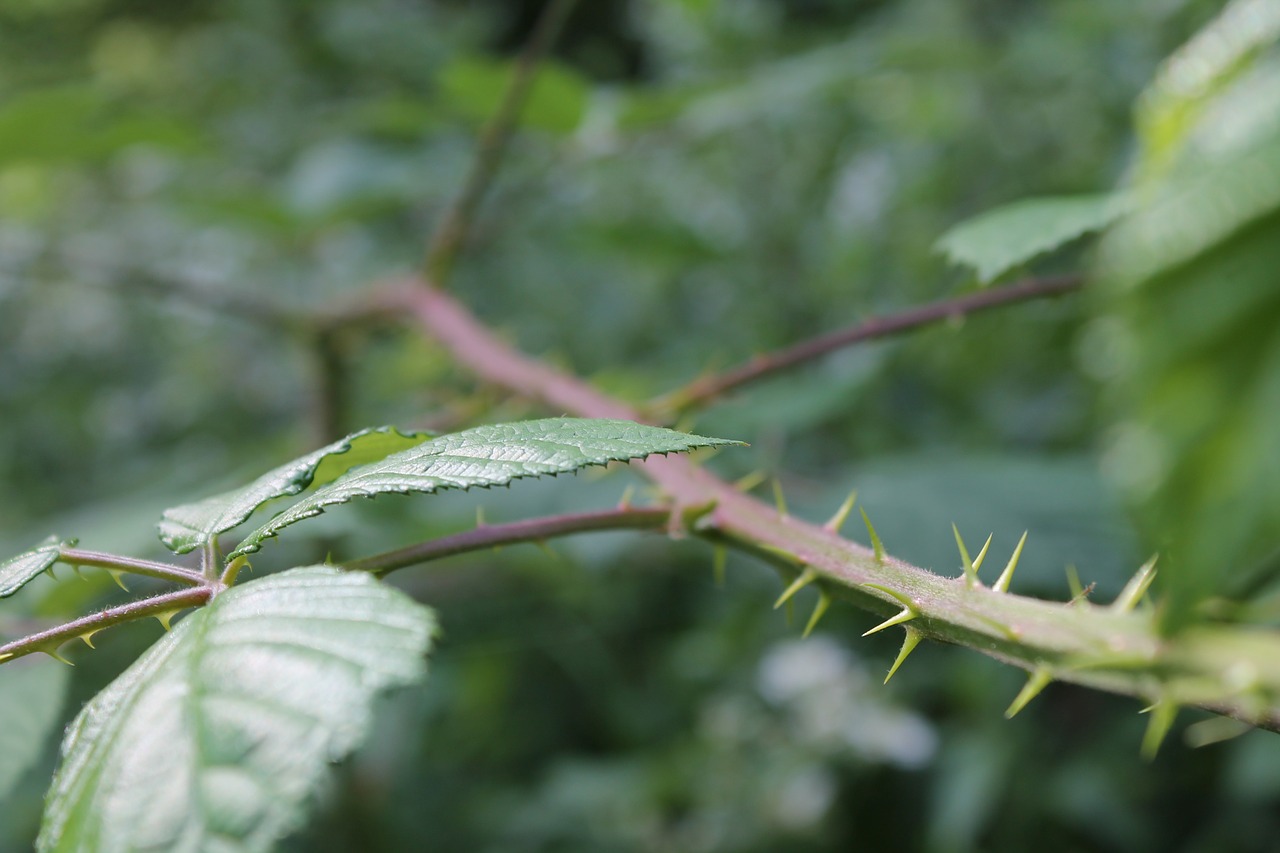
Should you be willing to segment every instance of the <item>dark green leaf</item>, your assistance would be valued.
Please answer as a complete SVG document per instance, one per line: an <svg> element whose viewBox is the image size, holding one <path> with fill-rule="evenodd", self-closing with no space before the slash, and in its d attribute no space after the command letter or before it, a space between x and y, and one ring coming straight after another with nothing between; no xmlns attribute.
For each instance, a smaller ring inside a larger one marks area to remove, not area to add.
<svg viewBox="0 0 1280 853"><path fill-rule="evenodd" d="M183 505L166 510L158 526L160 537L166 546L180 554L190 552L218 535L239 525L264 504L273 499L297 494L313 484L320 485L332 481L351 468L381 459L389 454L422 442L429 437L424 433L401 434L390 426L363 430L271 471L244 487L191 504Z"/></svg>
<svg viewBox="0 0 1280 853"><path fill-rule="evenodd" d="M711 446L737 444L728 440L696 436L622 420L555 418L484 426L435 439L349 472L285 510L243 540L232 556L250 554L285 527L323 512L326 507L380 494L423 492L503 485L519 478L564 473L587 466Z"/></svg>
<svg viewBox="0 0 1280 853"><path fill-rule="evenodd" d="M187 618L87 705L70 727L63 745L63 762L52 784L38 846L43 851L213 850L242 853L264 851L300 824L329 764L350 752L362 739L370 723L372 700L378 691L419 680L435 623L430 611L368 576L321 567L297 569L233 588Z"/></svg>

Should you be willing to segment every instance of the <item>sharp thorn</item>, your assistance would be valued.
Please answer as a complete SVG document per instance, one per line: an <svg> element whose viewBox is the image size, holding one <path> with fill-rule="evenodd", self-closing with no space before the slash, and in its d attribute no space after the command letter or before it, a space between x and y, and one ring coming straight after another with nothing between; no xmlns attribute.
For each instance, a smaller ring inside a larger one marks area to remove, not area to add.
<svg viewBox="0 0 1280 853"><path fill-rule="evenodd" d="M1158 557L1154 556L1142 566L1126 585L1111 606L1112 610L1122 613L1132 611L1143 598L1156 575L1155 564Z"/></svg>
<svg viewBox="0 0 1280 853"><path fill-rule="evenodd" d="M958 527L953 523L953 530L958 548L961 556L964 569L964 577L966 582L966 586L971 588L977 585L977 578L975 569L964 542L958 530Z"/></svg>
<svg viewBox="0 0 1280 853"><path fill-rule="evenodd" d="M802 638L808 638L814 629L830 607L831 599L830 595L825 589L820 591L818 600L802 634Z"/></svg>
<svg viewBox="0 0 1280 853"><path fill-rule="evenodd" d="M794 599L787 599L784 612L785 616L785 622L788 628L790 628L794 622Z"/></svg>
<svg viewBox="0 0 1280 853"><path fill-rule="evenodd" d="M540 539L534 540L534 544L547 556L552 559L558 561L562 558L553 550L546 540Z"/></svg>
<svg viewBox="0 0 1280 853"><path fill-rule="evenodd" d="M177 611L164 611L153 615L160 623L166 632L171 631L171 622L173 617Z"/></svg>
<svg viewBox="0 0 1280 853"><path fill-rule="evenodd" d="M5 653L0 655L0 664L14 657L14 653Z"/></svg>
<svg viewBox="0 0 1280 853"><path fill-rule="evenodd" d="M77 564L71 564L71 569L80 580L84 580L86 579L81 566Z"/></svg>
<svg viewBox="0 0 1280 853"><path fill-rule="evenodd" d="M772 489L776 507L780 517L785 518L788 516L788 510L780 481L775 477L772 481Z"/></svg>
<svg viewBox="0 0 1280 853"><path fill-rule="evenodd" d="M72 662L61 654L59 648L55 646L45 648L41 648L38 650L54 659L69 666L75 666Z"/></svg>
<svg viewBox="0 0 1280 853"><path fill-rule="evenodd" d="M880 592L890 597L905 607L913 609L915 605L909 597L885 585L871 582L863 582L860 586Z"/></svg>
<svg viewBox="0 0 1280 853"><path fill-rule="evenodd" d="M79 637L90 649L97 649L91 638L102 629L94 629L79 635Z"/></svg>
<svg viewBox="0 0 1280 853"><path fill-rule="evenodd" d="M993 589L999 592L1008 592L1013 575L1020 560L1021 555L1027 539L1028 532L1024 531L1008 563L994 585Z"/></svg>
<svg viewBox="0 0 1280 853"><path fill-rule="evenodd" d="M118 570L108 569L107 571L118 586L127 592L129 591L127 586L122 581L123 572Z"/></svg>
<svg viewBox="0 0 1280 853"><path fill-rule="evenodd" d="M909 625L904 628L905 633L903 645L884 679L886 685L902 664L922 640L922 633Z"/></svg>
<svg viewBox="0 0 1280 853"><path fill-rule="evenodd" d="M55 565L51 564L46 570L47 573L52 580L57 580L57 576L55 570Z"/></svg>
<svg viewBox="0 0 1280 853"><path fill-rule="evenodd" d="M823 526L825 530L838 534L855 504L857 497L857 491L853 490L840 506L835 513Z"/></svg>
<svg viewBox="0 0 1280 853"><path fill-rule="evenodd" d="M801 589L816 579L817 573L810 567L805 567L782 593L773 606L775 610L791 600L794 595Z"/></svg>
<svg viewBox="0 0 1280 853"><path fill-rule="evenodd" d="M718 544L713 547L713 561L712 565L714 581L717 587L723 588L726 580L727 549L724 545Z"/></svg>
<svg viewBox="0 0 1280 853"><path fill-rule="evenodd" d="M477 505L475 512L476 521L474 526L478 529L483 528L487 526L484 509L482 505ZM628 499L626 495L624 495L624 509Z"/></svg>
<svg viewBox="0 0 1280 853"><path fill-rule="evenodd" d="M987 554L993 538L993 534L989 534L988 538L974 561L973 566L975 574L981 567Z"/></svg>
<svg viewBox="0 0 1280 853"><path fill-rule="evenodd" d="M885 552L883 544L869 519L868 515L863 508L859 508L862 517L869 534L875 557L878 562L883 563L885 556Z"/></svg>
<svg viewBox="0 0 1280 853"><path fill-rule="evenodd" d="M902 611L896 615L888 619L864 633L863 637L869 636L896 625L901 624L916 618L917 614L913 608L909 607L904 607Z"/></svg>
<svg viewBox="0 0 1280 853"><path fill-rule="evenodd" d="M1176 704L1162 698L1149 708L1150 716L1147 728L1144 735L1141 747L1141 756L1148 761L1153 760L1158 752L1160 747L1176 719L1178 708Z"/></svg>
<svg viewBox="0 0 1280 853"><path fill-rule="evenodd" d="M635 490L634 484L629 484L624 491L618 503L618 508L623 510L630 509L632 500L634 496ZM479 519L480 508L478 508L478 521Z"/></svg>
<svg viewBox="0 0 1280 853"><path fill-rule="evenodd" d="M1047 666L1041 665L1032 671L1026 683L1005 712L1005 718L1013 718L1052 681L1052 672Z"/></svg>
<svg viewBox="0 0 1280 853"><path fill-rule="evenodd" d="M1078 573L1077 567L1073 564L1068 564L1066 568L1066 573L1069 590L1072 602L1078 599L1084 594L1084 589Z"/></svg>
<svg viewBox="0 0 1280 853"><path fill-rule="evenodd" d="M767 472L763 470L756 470L744 476L736 481L732 484L734 489L742 493L750 492L762 483L768 478Z"/></svg>

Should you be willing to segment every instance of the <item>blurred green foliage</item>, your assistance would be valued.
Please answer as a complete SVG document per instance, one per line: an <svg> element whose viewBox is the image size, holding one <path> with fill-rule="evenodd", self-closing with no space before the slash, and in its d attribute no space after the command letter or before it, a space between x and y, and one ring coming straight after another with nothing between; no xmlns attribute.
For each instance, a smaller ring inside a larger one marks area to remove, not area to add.
<svg viewBox="0 0 1280 853"><path fill-rule="evenodd" d="M335 437L314 434L315 359L253 304L318 307L418 262L424 235L459 184L475 136L539 4L530 2L10 0L0 7L0 536L13 554L49 533L77 533L86 547L160 555L152 526L162 508L232 486ZM1219 11L1211 1L602 0L580 4L454 281L461 297L520 344L635 398L665 390L704 371L866 316L939 297L970 284L931 249L940 234L970 215L1023 197L1105 192L1124 180L1176 205L1179 181L1222 184L1246 147L1274 138L1273 110L1231 110L1232 102L1274 104L1273 60L1228 77L1220 100L1134 137L1132 106L1165 57ZM731 557L726 588L715 587L705 547L620 533L466 558L407 574L399 583L440 612L444 633L428 685L388 700L371 743L343 767L315 825L291 844L297 850L828 850L1260 850L1280 835L1280 739L1262 732L1198 751L1167 747L1152 767L1136 756L1143 723L1131 701L1055 686L1011 724L1001 717L1020 676L972 653L927 646L883 689L896 638L857 639L871 619L837 606L808 644L770 607L778 581L765 567ZM716 460L724 472L781 471L793 513L821 520L856 486L889 551L946 573L959 571L948 525L1006 548L1031 529L1019 591L1066 598L1065 564L1108 593L1146 556L1095 459L1110 419L1175 427L1162 412L1237 410L1218 442L1264 464L1221 480L1213 443L1190 457L1187 535L1241 508L1232 488L1262 489L1273 470L1274 292L1252 289L1275 255L1274 198L1237 227L1203 236L1202 260L1167 267L1141 257L1139 296L1099 297L1137 331L1138 371L1172 376L1201 330L1212 353L1191 401L1130 400L1113 374L1114 333L1083 299L1028 305L827 359L706 412L697 429L751 441L754 450ZM342 427L458 425L530 415L521 402L487 400L415 337L379 331L339 339L349 391ZM314 547L283 543L260 570L373 551L467 525L480 504L491 520L611 504L626 484L588 476L421 504L388 500L326 516ZM86 584L41 582L0 609L1 633L124 595L93 573ZM159 630L118 631L78 658L66 718L152 641ZM3 804L0 850L29 848L52 763L52 749ZM1233 260L1253 272L1208 304L1200 281ZM1036 269L1075 270L1089 262L1074 246L1047 255ZM1185 291L1187 338L1168 331ZM1099 380L1120 400L1094 411ZM1243 129L1217 115L1259 115Z"/></svg>

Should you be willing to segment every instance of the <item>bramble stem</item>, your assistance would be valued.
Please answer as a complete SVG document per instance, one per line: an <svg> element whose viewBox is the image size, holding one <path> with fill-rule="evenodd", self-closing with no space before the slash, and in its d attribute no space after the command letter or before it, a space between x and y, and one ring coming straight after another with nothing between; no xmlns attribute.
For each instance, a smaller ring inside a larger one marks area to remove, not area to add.
<svg viewBox="0 0 1280 853"><path fill-rule="evenodd" d="M460 191L430 236L423 264L425 279L438 287L446 281L456 258L468 236L477 210L499 168L535 80L538 67L548 52L577 0L552 0L543 12L517 62L516 68L498 108L481 133L474 160Z"/></svg>
<svg viewBox="0 0 1280 853"><path fill-rule="evenodd" d="M196 586L204 585L207 581L201 574L172 564L74 548L61 548L59 562L76 566L100 568L140 575Z"/></svg>
<svg viewBox="0 0 1280 853"><path fill-rule="evenodd" d="M553 516L494 525L482 524L471 530L431 540L366 558L345 562L344 568L384 575L395 570L458 554L512 544L536 542L576 533L631 529L664 529L671 517L672 511L668 508L642 508L620 507L615 509Z"/></svg>
<svg viewBox="0 0 1280 853"><path fill-rule="evenodd" d="M759 355L731 370L697 379L681 388L655 399L644 408L649 412L679 414L691 408L709 403L731 390L860 342L888 337L937 323L1004 306L1031 300L1061 295L1079 289L1084 282L1081 275L1065 274L1058 276L1027 280L1010 286L982 291L951 299L942 300L879 318L872 318L850 327L815 337L772 353Z"/></svg>
<svg viewBox="0 0 1280 853"><path fill-rule="evenodd" d="M0 647L0 663L37 652L55 653L63 643L122 623L147 617L173 613L178 610L202 605L208 602L217 590L217 586L203 583L200 587L154 596L106 609L41 632L13 641Z"/></svg>

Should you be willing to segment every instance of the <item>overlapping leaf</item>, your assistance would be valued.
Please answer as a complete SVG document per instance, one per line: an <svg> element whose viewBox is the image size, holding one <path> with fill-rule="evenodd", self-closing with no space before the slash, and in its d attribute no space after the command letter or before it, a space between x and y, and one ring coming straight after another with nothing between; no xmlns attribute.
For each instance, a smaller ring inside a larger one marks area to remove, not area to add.
<svg viewBox="0 0 1280 853"><path fill-rule="evenodd" d="M952 228L938 240L936 247L954 262L975 268L979 281L989 283L1008 271L1060 246L1091 232L1105 228L1124 212L1124 202L1121 197L1108 194L1025 199L985 212Z"/></svg>
<svg viewBox="0 0 1280 853"><path fill-rule="evenodd" d="M503 485L519 478L564 473L592 465L738 442L692 435L623 420L554 418L484 426L437 438L350 471L291 506L245 538L232 556L251 553L285 527L323 512L326 507L380 494L423 492Z"/></svg>
<svg viewBox="0 0 1280 853"><path fill-rule="evenodd" d="M1137 164L1131 192L1136 207L1104 243L1103 295L1114 356L1105 367L1115 428L1107 466L1124 489L1152 548L1162 551L1162 584L1170 599L1163 611L1169 629L1188 621L1205 597L1248 588L1252 571L1280 546L1280 353L1280 109L1280 11L1274 3L1239 0L1169 60L1143 101L1139 115L1143 156Z"/></svg>
<svg viewBox="0 0 1280 853"><path fill-rule="evenodd" d="M35 547L0 563L0 598L11 596L28 583L56 563L62 547L69 547L75 544L75 540L61 540L55 536L51 536Z"/></svg>
<svg viewBox="0 0 1280 853"><path fill-rule="evenodd" d="M381 459L389 454L420 443L430 437L424 433L402 434L389 426L362 430L269 472L248 485L192 504L183 505L166 510L159 524L159 536L166 546L180 554L192 551L219 534L235 527L249 518L259 507L273 499L298 494L312 484L320 485L334 480L351 468Z"/></svg>
<svg viewBox="0 0 1280 853"><path fill-rule="evenodd" d="M38 848L43 851L217 850L232 853L270 850L272 843L298 826L329 764L355 748L369 726L372 699L378 691L420 679L434 624L432 613L393 588L359 573L343 573L325 566L297 569L236 587L189 616L85 707L69 729L63 745L63 762L51 787Z"/></svg>

